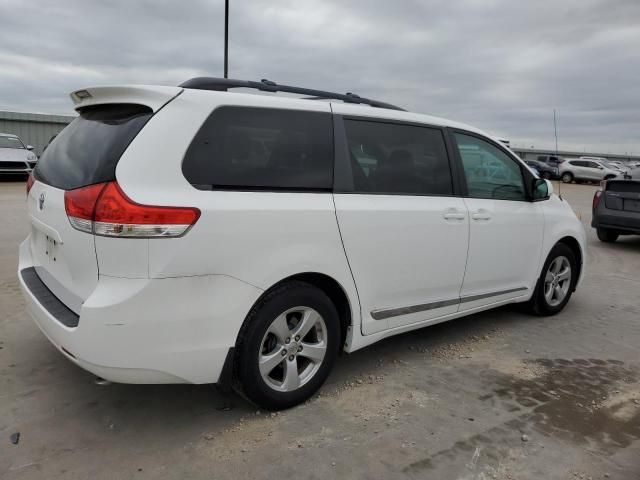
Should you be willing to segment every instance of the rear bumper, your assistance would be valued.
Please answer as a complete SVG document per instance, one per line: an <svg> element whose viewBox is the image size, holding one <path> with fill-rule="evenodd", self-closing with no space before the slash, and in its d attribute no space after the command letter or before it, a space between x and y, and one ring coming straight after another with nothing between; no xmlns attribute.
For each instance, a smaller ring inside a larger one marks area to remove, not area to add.
<svg viewBox="0 0 640 480"><path fill-rule="evenodd" d="M34 292L19 272L18 277L28 312L45 335L66 357L84 369L110 381L124 383L218 383L229 350L234 346L239 329L248 311L262 291L237 279L221 275L214 275L160 279L129 279L101 276L95 289L82 305L77 326L71 327L64 325L43 303L42 296ZM27 241L20 248L19 271L33 267Z"/></svg>
<svg viewBox="0 0 640 480"><path fill-rule="evenodd" d="M594 228L607 228L621 230L627 232L640 234L640 213L621 210L614 210L606 208L599 208L595 213L592 218L591 226Z"/></svg>

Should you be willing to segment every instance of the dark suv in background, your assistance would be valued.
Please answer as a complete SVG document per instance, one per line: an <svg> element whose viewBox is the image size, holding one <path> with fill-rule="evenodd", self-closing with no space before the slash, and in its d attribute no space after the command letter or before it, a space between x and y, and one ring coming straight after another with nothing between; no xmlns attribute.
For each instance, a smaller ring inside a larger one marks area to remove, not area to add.
<svg viewBox="0 0 640 480"><path fill-rule="evenodd" d="M619 235L640 234L640 168L620 175L610 180L603 181L601 189L595 192L593 202L592 228L596 228L598 237L602 242L614 242Z"/></svg>
<svg viewBox="0 0 640 480"><path fill-rule="evenodd" d="M566 160L565 159L558 156L552 155L540 155L537 157L537 161L547 164L551 166L557 167L562 163Z"/></svg>
<svg viewBox="0 0 640 480"><path fill-rule="evenodd" d="M532 160L525 160L525 163L538 171L540 176L545 179L555 179L559 178L559 171L558 167L540 161Z"/></svg>

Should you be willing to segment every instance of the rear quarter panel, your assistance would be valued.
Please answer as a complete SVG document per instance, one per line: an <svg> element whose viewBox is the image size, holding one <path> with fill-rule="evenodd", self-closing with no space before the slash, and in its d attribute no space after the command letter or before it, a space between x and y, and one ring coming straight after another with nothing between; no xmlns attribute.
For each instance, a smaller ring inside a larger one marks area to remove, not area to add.
<svg viewBox="0 0 640 480"><path fill-rule="evenodd" d="M240 105L312 110L330 112L329 104L262 96L186 90L155 115L126 151L117 167L116 177L124 192L133 200L142 204L197 207L202 213L200 219L184 237L172 239L148 239L148 277L155 278L213 275L227 275L264 290L283 279L296 274L308 272L322 273L335 279L342 287L351 302L353 323L359 323L360 314L356 291L341 240L331 193L308 193L198 190L188 183L182 172L182 162L189 144L204 121L218 105ZM142 253L131 251L128 255L139 257Z"/></svg>

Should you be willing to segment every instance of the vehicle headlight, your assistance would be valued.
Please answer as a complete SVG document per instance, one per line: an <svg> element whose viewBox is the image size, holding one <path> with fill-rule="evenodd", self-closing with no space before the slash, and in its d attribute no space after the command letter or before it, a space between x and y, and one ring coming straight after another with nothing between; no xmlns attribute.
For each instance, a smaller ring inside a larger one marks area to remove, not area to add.
<svg viewBox="0 0 640 480"><path fill-rule="evenodd" d="M30 161L34 161L36 160L36 156L33 152L29 152L27 156L27 160Z"/></svg>

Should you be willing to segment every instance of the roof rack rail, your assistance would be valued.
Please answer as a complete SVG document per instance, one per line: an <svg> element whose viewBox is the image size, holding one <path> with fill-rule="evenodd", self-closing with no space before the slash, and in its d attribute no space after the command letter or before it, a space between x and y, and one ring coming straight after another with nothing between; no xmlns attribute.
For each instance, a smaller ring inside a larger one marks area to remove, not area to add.
<svg viewBox="0 0 640 480"><path fill-rule="evenodd" d="M179 87L191 89L223 91L226 91L232 88L248 88L271 92L284 92L310 96L306 99L332 99L341 100L346 103L365 104L375 107L404 111L404 109L387 103L361 97L353 93L348 93L344 94L284 85L279 85L272 81L263 78L260 82L211 77L196 77L186 81L179 85Z"/></svg>

